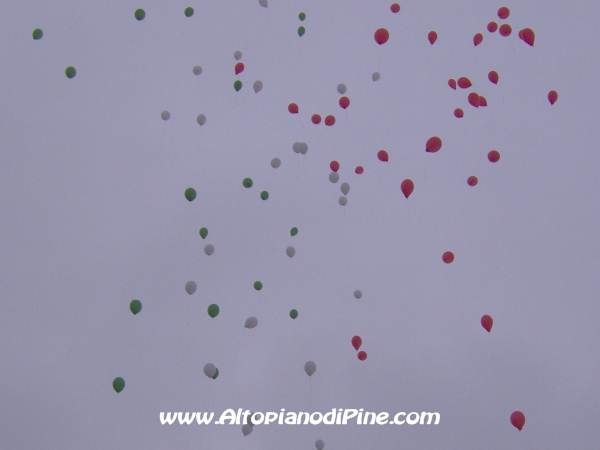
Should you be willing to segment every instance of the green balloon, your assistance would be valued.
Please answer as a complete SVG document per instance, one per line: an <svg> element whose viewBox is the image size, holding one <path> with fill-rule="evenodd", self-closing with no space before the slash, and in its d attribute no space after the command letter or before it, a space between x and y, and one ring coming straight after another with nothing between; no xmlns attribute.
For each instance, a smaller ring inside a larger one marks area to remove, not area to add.
<svg viewBox="0 0 600 450"><path fill-rule="evenodd" d="M145 17L145 12L144 10L140 8L141 9L137 9L134 14L136 19L139 21L143 20Z"/></svg>
<svg viewBox="0 0 600 450"><path fill-rule="evenodd" d="M211 378L215 380L216 380L217 376L218 378L219 372L218 368L217 367L215 373Z"/></svg>
<svg viewBox="0 0 600 450"><path fill-rule="evenodd" d="M298 314L297 310L293 309L292 309L289 314L292 319L296 319L298 315Z"/></svg>
<svg viewBox="0 0 600 450"><path fill-rule="evenodd" d="M305 20L306 16L307 15L303 12L301 12L298 17L299 17L300 20L303 21Z"/></svg>
<svg viewBox="0 0 600 450"><path fill-rule="evenodd" d="M70 66L66 68L65 73L68 78L71 78L75 77L76 73L76 69L74 67Z"/></svg>
<svg viewBox="0 0 600 450"><path fill-rule="evenodd" d="M298 29L298 34L299 36L303 36L305 33L305 28L302 26L301 25Z"/></svg>
<svg viewBox="0 0 600 450"><path fill-rule="evenodd" d="M290 234L292 237L298 234L298 228L294 227L290 230Z"/></svg>
<svg viewBox="0 0 600 450"><path fill-rule="evenodd" d="M261 199L263 200L267 200L269 196L268 192L266 191L262 191L260 195Z"/></svg>
<svg viewBox="0 0 600 450"><path fill-rule="evenodd" d="M185 16L187 17L191 17L194 13L194 9L191 7L187 7L184 11Z"/></svg>
<svg viewBox="0 0 600 450"><path fill-rule="evenodd" d="M215 318L219 313L219 309L218 305L214 304L212 304L208 307L207 311L209 315L211 318Z"/></svg>
<svg viewBox="0 0 600 450"><path fill-rule="evenodd" d="M200 229L199 233L203 240L204 239L207 237L208 233L208 232L207 228L204 227Z"/></svg>
<svg viewBox="0 0 600 450"><path fill-rule="evenodd" d="M260 281L256 281L254 284L254 286L255 290L259 291L261 290L263 286L261 282Z"/></svg>
<svg viewBox="0 0 600 450"><path fill-rule="evenodd" d="M142 304L139 300L135 299L130 302L130 308L131 312L135 315L139 313L140 312L142 308Z"/></svg>
<svg viewBox="0 0 600 450"><path fill-rule="evenodd" d="M191 188L187 188L185 191L185 197L189 202L193 201L196 197L196 193L195 189Z"/></svg>
<svg viewBox="0 0 600 450"><path fill-rule="evenodd" d="M234 88L237 92L238 91L242 88L242 82L240 80L236 80L234 83Z"/></svg>
<svg viewBox="0 0 600 450"><path fill-rule="evenodd" d="M112 384L115 391L115 392L119 393L123 390L125 386L125 382L123 378L119 377L118 377L114 379Z"/></svg>
<svg viewBox="0 0 600 450"><path fill-rule="evenodd" d="M43 34L43 32L42 30L38 28L39 29L35 29L32 34L34 40L38 40L42 38Z"/></svg>
<svg viewBox="0 0 600 450"><path fill-rule="evenodd" d="M243 186L247 188L248 188L252 187L253 183L252 179L250 178L245 178L243 181Z"/></svg>

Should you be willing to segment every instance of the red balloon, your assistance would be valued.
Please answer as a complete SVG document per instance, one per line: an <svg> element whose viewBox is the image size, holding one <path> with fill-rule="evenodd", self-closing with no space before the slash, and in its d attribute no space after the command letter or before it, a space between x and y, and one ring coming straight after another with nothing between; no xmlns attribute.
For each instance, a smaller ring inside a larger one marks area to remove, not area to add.
<svg viewBox="0 0 600 450"><path fill-rule="evenodd" d="M498 27L497 23L492 21L493 22L489 22L487 26L487 30L492 33L496 31Z"/></svg>
<svg viewBox="0 0 600 450"><path fill-rule="evenodd" d="M470 176L469 178L468 176L467 182L469 186L476 186L478 182L478 180L476 176Z"/></svg>
<svg viewBox="0 0 600 450"><path fill-rule="evenodd" d="M471 81L466 77L460 77L457 82L458 86L463 89L465 89L471 87L472 85Z"/></svg>
<svg viewBox="0 0 600 450"><path fill-rule="evenodd" d="M473 40L474 46L478 46L483 40L483 35L480 33L478 33L474 35Z"/></svg>
<svg viewBox="0 0 600 450"><path fill-rule="evenodd" d="M491 71L488 73L488 77L489 81L493 83L493 84L497 84L499 80L499 76L497 72L495 71Z"/></svg>
<svg viewBox="0 0 600 450"><path fill-rule="evenodd" d="M288 111L293 114L298 114L299 109L297 104L293 103L290 103L288 106Z"/></svg>
<svg viewBox="0 0 600 450"><path fill-rule="evenodd" d="M325 121L324 121L326 126L331 126L335 124L335 118L333 115L329 115L325 117Z"/></svg>
<svg viewBox="0 0 600 450"><path fill-rule="evenodd" d="M552 105L556 102L558 98L558 94L557 91L553 90L548 93L548 99L551 105Z"/></svg>
<svg viewBox="0 0 600 450"><path fill-rule="evenodd" d="M357 166L355 169L355 173L358 174L362 174L364 172L364 168L361 166Z"/></svg>
<svg viewBox="0 0 600 450"><path fill-rule="evenodd" d="M384 150L380 150L377 154L378 159L383 162L388 162L389 157L387 152Z"/></svg>
<svg viewBox="0 0 600 450"><path fill-rule="evenodd" d="M481 319L481 324L486 331L489 332L491 331L493 325L493 321L492 317L488 315L484 315Z"/></svg>
<svg viewBox="0 0 600 450"><path fill-rule="evenodd" d="M344 109L345 109L349 106L350 102L349 98L345 96L344 96L339 99L339 105Z"/></svg>
<svg viewBox="0 0 600 450"><path fill-rule="evenodd" d="M454 260L454 255L452 252L448 251L442 255L442 259L444 263L449 264L453 262Z"/></svg>
<svg viewBox="0 0 600 450"><path fill-rule="evenodd" d="M471 105L475 107L479 107L480 105L480 97L477 93L473 92L468 95L468 101Z"/></svg>
<svg viewBox="0 0 600 450"><path fill-rule="evenodd" d="M428 39L431 45L432 45L436 42L437 38L437 33L434 31L430 31L428 35Z"/></svg>
<svg viewBox="0 0 600 450"><path fill-rule="evenodd" d="M405 179L401 184L401 190L405 197L405 198L409 199L408 198L412 193L414 189L414 185L413 181L409 179Z"/></svg>
<svg viewBox="0 0 600 450"><path fill-rule="evenodd" d="M434 153L440 150L442 146L442 142L440 138L436 136L429 138L426 143L426 152L429 152Z"/></svg>
<svg viewBox="0 0 600 450"><path fill-rule="evenodd" d="M487 101L485 97L483 96L479 96L479 106L482 107L487 107Z"/></svg>
<svg viewBox="0 0 600 450"><path fill-rule="evenodd" d="M312 114L311 120L313 124L319 124L321 121L321 116L318 114L314 114L313 116Z"/></svg>
<svg viewBox="0 0 600 450"><path fill-rule="evenodd" d="M454 110L454 116L457 118L462 118L464 114L462 109L458 108Z"/></svg>
<svg viewBox="0 0 600 450"><path fill-rule="evenodd" d="M529 45L533 47L535 39L535 35L533 30L529 28L524 28L526 29L521 30L520 35L521 39L527 43Z"/></svg>
<svg viewBox="0 0 600 450"><path fill-rule="evenodd" d="M367 359L367 353L364 351L360 351L357 356L360 361L363 361Z"/></svg>
<svg viewBox="0 0 600 450"><path fill-rule="evenodd" d="M244 70L244 64L242 62L238 62L235 66L235 73L236 75L240 73Z"/></svg>
<svg viewBox="0 0 600 450"><path fill-rule="evenodd" d="M400 5L397 3L395 3L391 5L390 10L394 13L398 13L400 10Z"/></svg>
<svg viewBox="0 0 600 450"><path fill-rule="evenodd" d="M375 41L380 45L381 45L387 42L389 38L389 32L384 28L380 28L375 32L374 37Z"/></svg>
<svg viewBox="0 0 600 450"><path fill-rule="evenodd" d="M330 169L334 172L338 172L340 165L338 161L333 160L330 164Z"/></svg>
<svg viewBox="0 0 600 450"><path fill-rule="evenodd" d="M353 347L357 350L361 347L362 343L362 339L358 336L354 336L351 341Z"/></svg>
<svg viewBox="0 0 600 450"><path fill-rule="evenodd" d="M523 413L519 411L516 411L511 414L510 419L512 425L520 431L521 431L525 423L525 417Z"/></svg>
<svg viewBox="0 0 600 450"><path fill-rule="evenodd" d="M499 18L503 20L507 19L509 17L510 13L509 9L506 7L500 7L497 13Z"/></svg>
<svg viewBox="0 0 600 450"><path fill-rule="evenodd" d="M500 36L501 35L505 37L510 35L512 31L512 29L510 25L508 24L502 24L499 29Z"/></svg>
<svg viewBox="0 0 600 450"><path fill-rule="evenodd" d="M493 150L488 153L488 159L490 162L495 163L499 161L500 157L499 151Z"/></svg>
<svg viewBox="0 0 600 450"><path fill-rule="evenodd" d="M518 36L522 41L523 39L523 30L520 30L518 34Z"/></svg>
<svg viewBox="0 0 600 450"><path fill-rule="evenodd" d="M456 85L457 87L456 81L454 79L450 79L448 80L448 84L452 89L456 90Z"/></svg>

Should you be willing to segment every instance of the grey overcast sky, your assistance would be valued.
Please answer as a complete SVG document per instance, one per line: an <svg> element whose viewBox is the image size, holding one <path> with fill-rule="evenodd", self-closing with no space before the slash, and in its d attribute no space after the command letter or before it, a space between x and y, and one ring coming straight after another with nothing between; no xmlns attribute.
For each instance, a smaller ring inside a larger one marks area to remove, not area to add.
<svg viewBox="0 0 600 450"><path fill-rule="evenodd" d="M3 449L312 449L319 438L327 449L597 449L600 413L599 214L600 154L598 150L600 55L598 48L600 7L596 1L404 1L398 14L390 12L391 1L270 1L266 9L256 1L6 1L0 3L0 228L0 415ZM229 407L263 411L327 412L334 408L360 408L376 412L440 412L439 426L259 425L245 438L239 426L160 425L159 412L214 411L217 416ZM345 83L351 104L345 111L338 106L337 84ZM508 38L485 29L489 21L512 25ZM536 31L535 47L527 46L516 34L526 26ZM517 432L508 419L515 409L526 414L525 428ZM476 109L466 101L469 91L485 96L489 107ZM359 334L369 358L360 362L350 340ZM425 141L438 135L444 144L438 153L425 153ZM472 88L452 90L447 81L469 76ZM310 123L313 113L337 118L334 126ZM415 190L407 201L399 187L405 178L414 180ZM389 30L389 41L379 47L373 37L379 27ZM211 381L202 371L207 362L218 366L219 378ZM338 184L328 181L332 159L340 162ZM479 323L483 314L492 315L495 325L489 335ZM245 70L236 77L234 51L241 50ZM339 204L341 182L350 184L346 207ZM144 307L136 317L128 310L131 299L139 299ZM115 376L125 379L125 389L117 395L111 386ZM294 141L308 144L306 155L293 153ZM501 160L493 165L486 157L491 149L500 151ZM211 320L206 307L218 303L221 314ZM310 379L303 370L309 359L318 367ZM191 297L183 288L192 279L199 287ZM198 191L193 203L183 197L188 186ZM256 329L243 328L250 315L259 319ZM499 72L498 86L487 81L490 69ZM496 14L501 5L511 9L505 22ZM441 261L445 250L456 254L452 264ZM551 89L560 95L552 107L546 96ZM299 104L298 116L286 111L290 101ZM389 152L389 163L376 159L381 148ZM484 42L474 48L473 35L481 31ZM145 8L145 20L135 20L135 9ZM74 79L64 76L68 65L77 68ZM434 46L426 38L432 29L439 34ZM256 94L251 87L257 79L265 86ZM31 38L35 28L44 30L41 40ZM473 188L466 181L472 174L480 180ZM255 184L248 190L241 183L246 176ZM464 109L464 118L454 118L454 108ZM210 257L203 252L208 243L216 249ZM198 234L202 226L210 231L204 241ZM296 249L293 259L285 255L288 245ZM244 84L238 93L232 87L237 78ZM194 7L193 17L183 15L186 6ZM278 169L269 164L276 156L282 161ZM207 117L202 127L195 120L200 113Z"/></svg>

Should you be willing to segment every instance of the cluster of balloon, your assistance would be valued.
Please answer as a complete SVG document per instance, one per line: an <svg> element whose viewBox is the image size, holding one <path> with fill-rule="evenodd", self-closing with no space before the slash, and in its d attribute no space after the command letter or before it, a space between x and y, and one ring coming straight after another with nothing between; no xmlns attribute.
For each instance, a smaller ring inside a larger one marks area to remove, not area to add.
<svg viewBox="0 0 600 450"><path fill-rule="evenodd" d="M306 154L308 150L308 146L306 143L302 142L295 142L292 146L293 151L298 154L298 153L301 154L306 155Z"/></svg>
<svg viewBox="0 0 600 450"><path fill-rule="evenodd" d="M305 34L305 30L306 31L304 26L300 26L297 31L298 35L301 37ZM300 21L304 21L306 19L306 15L304 12L300 12L298 16L298 17Z"/></svg>
<svg viewBox="0 0 600 450"><path fill-rule="evenodd" d="M358 360L363 361L367 359L367 353L364 351L358 351L360 348L362 344L362 339L358 336L354 336L351 341L352 345L358 353L357 354Z"/></svg>

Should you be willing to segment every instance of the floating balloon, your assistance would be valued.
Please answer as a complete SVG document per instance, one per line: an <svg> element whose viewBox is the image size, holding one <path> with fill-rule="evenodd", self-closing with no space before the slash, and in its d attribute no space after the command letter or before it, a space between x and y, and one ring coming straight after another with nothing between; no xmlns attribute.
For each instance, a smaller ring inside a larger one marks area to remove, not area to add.
<svg viewBox="0 0 600 450"><path fill-rule="evenodd" d="M321 116L318 114L313 114L311 118L312 123L315 124L319 124L321 121Z"/></svg>
<svg viewBox="0 0 600 450"><path fill-rule="evenodd" d="M184 11L185 16L187 17L191 17L194 13L194 9L191 7L186 7Z"/></svg>
<svg viewBox="0 0 600 450"><path fill-rule="evenodd" d="M449 264L453 262L454 260L454 255L452 252L448 251L442 255L442 259L444 263Z"/></svg>
<svg viewBox="0 0 600 450"><path fill-rule="evenodd" d="M360 175L361 174L364 172L364 168L361 166L357 166L355 169L355 173Z"/></svg>
<svg viewBox="0 0 600 450"><path fill-rule="evenodd" d="M511 414L510 419L512 425L520 431L521 431L525 423L525 417L523 413L519 411L516 411Z"/></svg>
<svg viewBox="0 0 600 450"><path fill-rule="evenodd" d="M300 37L304 35L306 30L305 27L301 26L300 26L297 31L297 32Z"/></svg>
<svg viewBox="0 0 600 450"><path fill-rule="evenodd" d="M196 193L195 189L191 188L187 188L184 193L185 198L190 202L194 200L196 197Z"/></svg>
<svg viewBox="0 0 600 450"><path fill-rule="evenodd" d="M248 188L252 187L253 183L252 179L250 178L245 178L243 181L243 186L247 188Z"/></svg>
<svg viewBox="0 0 600 450"><path fill-rule="evenodd" d="M337 172L338 171L340 167L339 162L338 162L334 160L330 162L330 168L333 172Z"/></svg>
<svg viewBox="0 0 600 450"><path fill-rule="evenodd" d="M357 299L360 299L362 296L362 292L360 290L356 290L354 293L354 297Z"/></svg>
<svg viewBox="0 0 600 450"><path fill-rule="evenodd" d="M205 124L206 122L206 116L203 114L201 114L197 116L197 123L201 126Z"/></svg>
<svg viewBox="0 0 600 450"><path fill-rule="evenodd" d="M298 114L299 110L298 105L295 103L290 103L288 106L288 111L293 114Z"/></svg>
<svg viewBox="0 0 600 450"><path fill-rule="evenodd" d="M265 8L269 7L268 6L268 0L258 0L259 5Z"/></svg>
<svg viewBox="0 0 600 450"><path fill-rule="evenodd" d="M510 14L510 12L508 8L506 7L501 7L500 9L499 7L497 14L500 19L504 20L508 18Z"/></svg>
<svg viewBox="0 0 600 450"><path fill-rule="evenodd" d="M258 281L256 281L253 286L255 290L259 291L261 290L263 286L262 282Z"/></svg>
<svg viewBox="0 0 600 450"><path fill-rule="evenodd" d="M300 21L304 21L306 17L306 14L303 12L299 13L299 17L298 15Z"/></svg>
<svg viewBox="0 0 600 450"><path fill-rule="evenodd" d="M493 22L489 22L487 26L487 30L492 33L496 31L498 28L498 27L497 23L492 21Z"/></svg>
<svg viewBox="0 0 600 450"><path fill-rule="evenodd" d="M374 72L372 75L372 79L374 82L379 80L380 78L380 73L378 72Z"/></svg>
<svg viewBox="0 0 600 450"><path fill-rule="evenodd" d="M32 36L34 40L38 40L42 38L43 34L43 31L40 29L38 28L33 31Z"/></svg>
<svg viewBox="0 0 600 450"><path fill-rule="evenodd" d="M352 346L358 351L362 344L362 339L358 336L354 336L351 340Z"/></svg>
<svg viewBox="0 0 600 450"><path fill-rule="evenodd" d="M239 63L235 64L234 70L236 75L237 75L243 71L245 67L243 63L241 62L237 62Z"/></svg>
<svg viewBox="0 0 600 450"><path fill-rule="evenodd" d="M253 85L254 92L257 93L261 91L263 87L263 85L262 81L258 80L257 79Z"/></svg>
<svg viewBox="0 0 600 450"><path fill-rule="evenodd" d="M116 393L120 393L124 388L125 386L125 382L123 378L119 377L118 377L114 379L112 385Z"/></svg>
<svg viewBox="0 0 600 450"><path fill-rule="evenodd" d="M401 184L401 190L405 197L405 198L409 199L408 198L412 193L414 189L414 185L413 181L409 179L405 179Z"/></svg>
<svg viewBox="0 0 600 450"><path fill-rule="evenodd" d="M378 159L383 162L388 162L389 160L389 156L386 150L379 150L377 154Z"/></svg>
<svg viewBox="0 0 600 450"><path fill-rule="evenodd" d="M208 314L211 318L215 318L219 313L220 310L217 304L211 304L207 309Z"/></svg>
<svg viewBox="0 0 600 450"><path fill-rule="evenodd" d="M306 143L302 142L300 142L298 146L298 152L304 155L307 153L308 149L308 147Z"/></svg>
<svg viewBox="0 0 600 450"><path fill-rule="evenodd" d="M71 79L72 77L73 79L76 74L76 70L74 67L70 66L66 68L65 73L66 76ZM167 120L166 118L165 120Z"/></svg>
<svg viewBox="0 0 600 450"><path fill-rule="evenodd" d="M348 97L344 96L339 99L339 105L344 109L348 108L350 101Z"/></svg>
<svg viewBox="0 0 600 450"><path fill-rule="evenodd" d="M292 148L295 153L299 153L299 148L300 142L295 142L292 147Z"/></svg>
<svg viewBox="0 0 600 450"><path fill-rule="evenodd" d="M215 374L217 369L216 368L213 363L209 363L205 365L203 369L204 373L208 378L212 378Z"/></svg>
<svg viewBox="0 0 600 450"><path fill-rule="evenodd" d="M201 66L195 66L193 69L193 74L196 75L200 75L202 73L202 69Z"/></svg>
<svg viewBox="0 0 600 450"><path fill-rule="evenodd" d="M142 304L140 300L135 299L130 302L130 311L135 315L136 315L140 312L142 308Z"/></svg>
<svg viewBox="0 0 600 450"><path fill-rule="evenodd" d="M430 138L429 138L426 143L426 152L429 152L434 153L440 150L442 146L442 141L439 137L435 136L434 136Z"/></svg>
<svg viewBox="0 0 600 450"><path fill-rule="evenodd" d="M234 59L236 60L240 60L242 57L242 52L238 50L234 52Z"/></svg>
<svg viewBox="0 0 600 450"><path fill-rule="evenodd" d="M316 364L312 361L308 361L305 365L304 367L306 374L310 377L315 373L316 369Z"/></svg>
<svg viewBox="0 0 600 450"><path fill-rule="evenodd" d="M346 206L347 204L347 198L344 196L340 196L339 200L339 204L342 206Z"/></svg>
<svg viewBox="0 0 600 450"><path fill-rule="evenodd" d="M533 30L529 28L525 28L520 32L520 36L522 39L524 41L529 45L533 47L535 39L535 35Z"/></svg>
<svg viewBox="0 0 600 450"><path fill-rule="evenodd" d="M188 281L185 286L185 291L190 295L194 294L196 292L197 288L197 284L193 281Z"/></svg>
<svg viewBox="0 0 600 450"><path fill-rule="evenodd" d="M432 45L436 42L437 38L438 37L436 32L434 31L430 31L428 35L428 39L431 45Z"/></svg>
<svg viewBox="0 0 600 450"><path fill-rule="evenodd" d="M398 13L400 10L400 5L397 3L393 3L390 8L391 12L396 13Z"/></svg>
<svg viewBox="0 0 600 450"><path fill-rule="evenodd" d="M297 310L293 309L292 309L289 314L292 319L296 319L298 315L298 314Z"/></svg>
<svg viewBox="0 0 600 450"><path fill-rule="evenodd" d="M165 110L161 114L161 118L165 121L169 120L170 118L170 112Z"/></svg>
<svg viewBox="0 0 600 450"><path fill-rule="evenodd" d="M260 195L260 196L263 201L268 199L269 195L270 194L266 191L262 191Z"/></svg>
<svg viewBox="0 0 600 450"><path fill-rule="evenodd" d="M207 237L208 233L208 232L207 228L204 227L199 230L200 237L201 235L202 239L205 239Z"/></svg>
<svg viewBox="0 0 600 450"><path fill-rule="evenodd" d="M458 86L463 89L465 89L471 87L472 85L471 81L466 77L460 77L457 81Z"/></svg>
<svg viewBox="0 0 600 450"><path fill-rule="evenodd" d="M234 83L234 90L235 88L236 92L240 92L238 91L241 90L242 86L242 82L240 80L236 80Z"/></svg>
<svg viewBox="0 0 600 450"><path fill-rule="evenodd" d="M204 247L204 251L206 255L211 256L214 252L214 246L210 244L209 244Z"/></svg>
<svg viewBox="0 0 600 450"><path fill-rule="evenodd" d="M488 315L484 315L481 319L481 323L482 327L488 332L492 332L491 331L493 325L493 321L492 317Z"/></svg>
<svg viewBox="0 0 600 450"><path fill-rule="evenodd" d="M552 105L556 102L558 98L558 94L557 91L553 90L548 93L548 99L551 105Z"/></svg>
<svg viewBox="0 0 600 450"><path fill-rule="evenodd" d="M360 361L363 361L367 359L367 353L365 351L362 351L358 352L357 356Z"/></svg>
<svg viewBox="0 0 600 450"><path fill-rule="evenodd" d="M375 41L380 45L381 45L387 42L389 38L389 32L384 28L380 28L375 32L374 37Z"/></svg>
<svg viewBox="0 0 600 450"><path fill-rule="evenodd" d="M271 166L274 168L279 168L281 164L281 160L278 158L273 158L271 161Z"/></svg>
<svg viewBox="0 0 600 450"><path fill-rule="evenodd" d="M479 106L482 107L486 107L488 106L486 98L483 96L479 96Z"/></svg>
<svg viewBox="0 0 600 450"><path fill-rule="evenodd" d="M329 175L329 180L333 183L337 183L339 180L339 174L338 174L335 172L331 172Z"/></svg>
<svg viewBox="0 0 600 450"><path fill-rule="evenodd" d="M454 110L454 113L455 117L460 118L462 118L464 115L464 113L462 109L458 108Z"/></svg>
<svg viewBox="0 0 600 450"><path fill-rule="evenodd" d="M480 105L480 97L477 93L473 92L471 92L468 96L468 101L473 107L477 107L477 109Z"/></svg>
<svg viewBox="0 0 600 450"><path fill-rule="evenodd" d="M347 195L348 194L350 189L350 185L346 182L345 182L341 184L340 188L343 195Z"/></svg>
<svg viewBox="0 0 600 450"><path fill-rule="evenodd" d="M298 228L294 227L290 230L290 234L292 237L297 235L298 233Z"/></svg>
<svg viewBox="0 0 600 450"><path fill-rule="evenodd" d="M499 151L493 150L488 153L488 159L490 162L495 163L499 161L500 157Z"/></svg>
<svg viewBox="0 0 600 450"><path fill-rule="evenodd" d="M508 24L502 24L499 28L499 32L501 36L506 37L510 35L512 31L512 29L510 25Z"/></svg>
<svg viewBox="0 0 600 450"><path fill-rule="evenodd" d="M452 89L456 90L457 86L457 84L455 80L454 79L450 79L448 80L448 84Z"/></svg>
<svg viewBox="0 0 600 450"><path fill-rule="evenodd" d="M483 35L482 33L478 33L474 35L473 40L474 46L478 46L483 40Z"/></svg>
<svg viewBox="0 0 600 450"><path fill-rule="evenodd" d="M344 95L347 89L345 85L346 84L341 83L337 86L337 90L340 95Z"/></svg>
<svg viewBox="0 0 600 450"><path fill-rule="evenodd" d="M499 80L499 76L497 72L492 70L488 73L488 77L489 81L493 83L493 84L497 84Z"/></svg>
<svg viewBox="0 0 600 450"><path fill-rule="evenodd" d="M245 328L252 329L256 327L258 323L258 321L256 317L249 317L245 322Z"/></svg>
<svg viewBox="0 0 600 450"><path fill-rule="evenodd" d="M324 444L323 440L319 439L320 440L315 441L315 446L317 450L323 450L324 448Z"/></svg>
<svg viewBox="0 0 600 450"><path fill-rule="evenodd" d="M242 426L242 432L244 436L244 437L248 435L252 432L253 428L252 425L248 424L246 424Z"/></svg>
<svg viewBox="0 0 600 450"><path fill-rule="evenodd" d="M142 9L137 9L134 14L135 18L139 21L143 20L145 17L145 11Z"/></svg>
<svg viewBox="0 0 600 450"><path fill-rule="evenodd" d="M294 247L290 246L286 248L286 255L291 258L295 255L295 251Z"/></svg>
<svg viewBox="0 0 600 450"><path fill-rule="evenodd" d="M476 186L478 183L478 178L475 176L469 176L467 180L468 185L471 186Z"/></svg>
<svg viewBox="0 0 600 450"><path fill-rule="evenodd" d="M326 115L324 122L326 126L333 126L335 123L335 117L332 115L328 115L327 117Z"/></svg>

